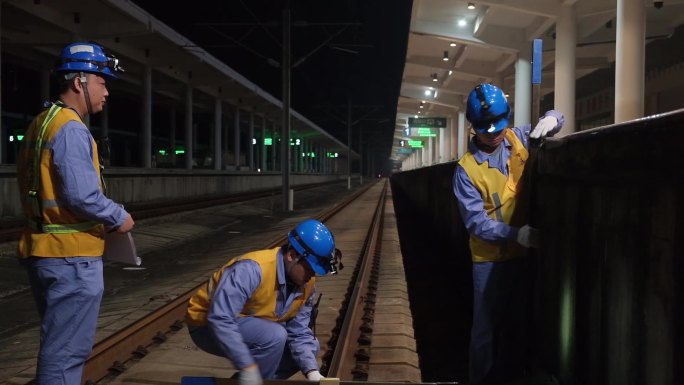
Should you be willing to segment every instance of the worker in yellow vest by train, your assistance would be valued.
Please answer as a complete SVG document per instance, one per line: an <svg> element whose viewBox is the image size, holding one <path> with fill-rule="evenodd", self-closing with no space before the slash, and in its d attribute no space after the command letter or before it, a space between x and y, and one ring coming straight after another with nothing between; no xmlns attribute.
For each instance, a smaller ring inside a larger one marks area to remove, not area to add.
<svg viewBox="0 0 684 385"><path fill-rule="evenodd" d="M470 91L467 102L466 117L475 132L466 152L459 160L453 177L453 189L464 225L470 234L470 248L473 264L473 320L469 353L470 363L470 384L501 384L524 375L527 365L526 331L530 318L528 293L529 271L526 248L538 246L537 230L529 226L525 206L515 207L519 200L520 183L527 160L529 139L552 136L562 128L564 121L562 113L552 110L543 116L533 130L530 124L509 128L510 107L502 90L491 84L480 84Z"/></svg>
<svg viewBox="0 0 684 385"><path fill-rule="evenodd" d="M209 353L228 358L239 371L237 375L240 385L262 385L262 379L287 379L299 370L311 381L318 381L322 378L316 358L319 350L319 344L311 328L311 319L314 308L315 277L336 274L342 253L336 248L333 236L324 224L316 220L310 219L300 223L288 233L288 243L280 247L248 253L232 259L212 275L208 282L190 299L186 319L191 337L197 346Z"/></svg>
<svg viewBox="0 0 684 385"><path fill-rule="evenodd" d="M99 309L104 287L102 258L105 231L129 232L134 225L133 219L121 206L105 196L97 148L90 132L83 122L86 116L101 112L108 96L106 81L116 78L115 73L120 68L114 56L107 55L101 46L91 43L68 44L62 51L59 64L55 71L58 76L60 95L57 101L46 105L47 109L40 113L28 127L17 164L17 172L20 197L27 222L18 244L18 257L27 270L32 290L41 318L41 338L36 371L36 384L69 385L80 384L84 364L92 349Z"/></svg>

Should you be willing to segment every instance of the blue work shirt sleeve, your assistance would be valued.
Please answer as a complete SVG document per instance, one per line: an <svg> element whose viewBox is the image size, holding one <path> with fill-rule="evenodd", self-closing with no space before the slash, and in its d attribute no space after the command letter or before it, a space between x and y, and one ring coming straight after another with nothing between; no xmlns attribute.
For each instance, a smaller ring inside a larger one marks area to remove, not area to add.
<svg viewBox="0 0 684 385"><path fill-rule="evenodd" d="M314 304L315 289L294 318L286 322L285 328L288 334L288 344L293 358L300 368L303 373L313 370L319 369L315 354L319 349L318 342L309 326L309 322Z"/></svg>
<svg viewBox="0 0 684 385"><path fill-rule="evenodd" d="M56 188L60 204L65 206L76 215L86 220L102 223L109 228L116 228L123 224L127 216L127 212L118 204L105 196L100 188L100 179L94 166L94 153L92 137L88 130L82 123L75 121L68 121L55 136L51 144L53 164L60 183Z"/></svg>
<svg viewBox="0 0 684 385"><path fill-rule="evenodd" d="M256 262L249 260L243 260L237 262L225 270L211 300L207 316L208 325L218 344L227 357L237 369L245 368L256 363L242 337L237 323L239 315L247 301L260 284L261 280L261 269Z"/></svg>
<svg viewBox="0 0 684 385"><path fill-rule="evenodd" d="M466 228L470 234L489 242L502 242L506 240L517 238L517 229L505 223L496 221L489 217L484 209L484 204L480 193L474 185L463 168L459 164L454 174L452 185L453 191L456 197L460 214Z"/></svg>

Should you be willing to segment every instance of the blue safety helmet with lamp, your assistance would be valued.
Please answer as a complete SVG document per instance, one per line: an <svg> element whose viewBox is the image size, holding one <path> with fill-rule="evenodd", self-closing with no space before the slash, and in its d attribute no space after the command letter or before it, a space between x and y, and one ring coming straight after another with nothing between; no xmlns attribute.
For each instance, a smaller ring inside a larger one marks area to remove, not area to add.
<svg viewBox="0 0 684 385"><path fill-rule="evenodd" d="M310 266L315 273L320 276L337 273L337 265L341 256L341 252L335 248L335 242L332 234L325 225L318 221L313 219L309 219L300 223L292 230L288 234L289 243ZM340 263L340 269L342 268Z"/></svg>
<svg viewBox="0 0 684 385"><path fill-rule="evenodd" d="M111 79L117 79L115 72L124 72L123 68L119 66L119 60L112 55L105 52L101 45L90 43L84 43L80 42L67 45L62 51L60 58L60 62L55 70L56 72L64 74L84 72L96 74Z"/></svg>
<svg viewBox="0 0 684 385"><path fill-rule="evenodd" d="M468 96L467 105L466 117L477 133L496 133L501 131L508 126L510 115L510 107L506 98L502 90L491 84L480 84L473 89Z"/></svg>

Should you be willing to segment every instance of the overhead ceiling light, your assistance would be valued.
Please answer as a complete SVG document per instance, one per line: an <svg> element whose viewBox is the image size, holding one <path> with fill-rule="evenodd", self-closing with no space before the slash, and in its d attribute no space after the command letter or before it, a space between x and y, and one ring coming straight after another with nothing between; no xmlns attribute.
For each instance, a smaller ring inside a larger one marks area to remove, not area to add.
<svg viewBox="0 0 684 385"><path fill-rule="evenodd" d="M443 56L443 61L447 61L449 60L448 55L448 51L445 50Z"/></svg>
<svg viewBox="0 0 684 385"><path fill-rule="evenodd" d="M449 70L448 73L449 76L452 75L453 71L451 70Z"/></svg>
<svg viewBox="0 0 684 385"><path fill-rule="evenodd" d="M459 19L457 24L458 24L459 27L463 27L466 26L467 23L465 19Z"/></svg>
<svg viewBox="0 0 684 385"><path fill-rule="evenodd" d="M456 43L455 42L451 42L450 45L451 47L455 47L456 45Z"/></svg>
<svg viewBox="0 0 684 385"><path fill-rule="evenodd" d="M431 75L432 79L433 82L437 82L438 80L437 75L436 73L432 73Z"/></svg>
<svg viewBox="0 0 684 385"><path fill-rule="evenodd" d="M429 96L433 93L429 90L425 90L425 93L424 91L425 96Z"/></svg>
<svg viewBox="0 0 684 385"><path fill-rule="evenodd" d="M471 10L475 9L475 7L474 3L470 2L469 2L467 7L470 11Z"/></svg>

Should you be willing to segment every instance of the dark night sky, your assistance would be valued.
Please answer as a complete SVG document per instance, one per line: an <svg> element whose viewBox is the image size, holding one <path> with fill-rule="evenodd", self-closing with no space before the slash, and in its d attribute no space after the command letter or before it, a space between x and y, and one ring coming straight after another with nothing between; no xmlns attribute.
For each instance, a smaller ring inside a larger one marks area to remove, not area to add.
<svg viewBox="0 0 684 385"><path fill-rule="evenodd" d="M347 144L347 103L350 96L352 105L353 137L352 148L358 151L359 126L362 130L364 144L371 144L377 168L387 169L384 164L389 156L406 49L412 0L344 0L338 1L292 0L290 4L292 24L292 64L302 61L292 70L291 102L293 108L343 142ZM281 99L281 71L268 61L281 62L282 8L283 0L247 0L233 1L217 0L195 1L182 8L169 6L167 2L151 0L133 0L140 6L277 98Z"/></svg>

